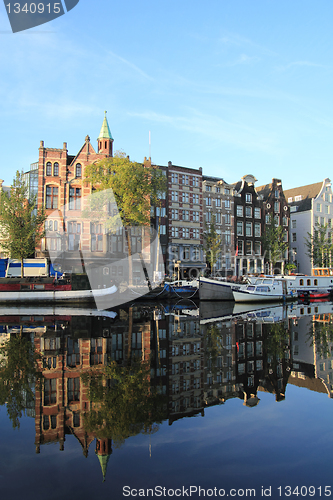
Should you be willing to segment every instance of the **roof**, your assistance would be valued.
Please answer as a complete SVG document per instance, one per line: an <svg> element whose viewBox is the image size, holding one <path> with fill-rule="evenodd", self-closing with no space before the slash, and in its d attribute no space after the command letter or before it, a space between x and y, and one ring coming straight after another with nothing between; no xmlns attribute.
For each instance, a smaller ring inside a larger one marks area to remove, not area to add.
<svg viewBox="0 0 333 500"><path fill-rule="evenodd" d="M289 198L293 198L293 202L295 197L296 196L302 196L303 200L307 198L309 199L316 198L321 190L323 185L323 181L320 182L303 186L283 191L287 201Z"/></svg>
<svg viewBox="0 0 333 500"><path fill-rule="evenodd" d="M113 141L113 140L109 126L106 116L106 110L103 122L98 139L109 139Z"/></svg>

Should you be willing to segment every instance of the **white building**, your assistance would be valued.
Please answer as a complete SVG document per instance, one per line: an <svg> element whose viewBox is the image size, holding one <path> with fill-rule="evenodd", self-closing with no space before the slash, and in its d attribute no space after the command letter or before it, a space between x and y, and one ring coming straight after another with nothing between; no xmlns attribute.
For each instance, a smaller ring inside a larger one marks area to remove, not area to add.
<svg viewBox="0 0 333 500"><path fill-rule="evenodd" d="M291 256L290 261L295 263L297 267L296 272L312 275L312 263L310 258L307 254L306 240L309 240L309 234L314 236L316 226L327 224L327 238L331 238L331 233L333 213L332 188L330 179L326 178L324 181L283 191L290 207L290 246Z"/></svg>

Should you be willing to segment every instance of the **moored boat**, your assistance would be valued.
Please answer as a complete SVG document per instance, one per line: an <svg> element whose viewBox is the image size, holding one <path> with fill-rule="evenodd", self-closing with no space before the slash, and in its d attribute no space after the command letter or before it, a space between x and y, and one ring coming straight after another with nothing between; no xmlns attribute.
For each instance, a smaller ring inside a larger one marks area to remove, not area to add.
<svg viewBox="0 0 333 500"><path fill-rule="evenodd" d="M252 283L247 284L242 286L237 290L233 290L233 297L236 302L257 302L276 301L280 301L284 300L287 296L287 286L285 281L272 278L258 278Z"/></svg>
<svg viewBox="0 0 333 500"><path fill-rule="evenodd" d="M235 281L227 281L226 278L221 278L217 277L213 278L200 277L199 282L199 296L200 300L207 300L211 301L216 300L234 300L233 295L233 290L237 290L242 284Z"/></svg>

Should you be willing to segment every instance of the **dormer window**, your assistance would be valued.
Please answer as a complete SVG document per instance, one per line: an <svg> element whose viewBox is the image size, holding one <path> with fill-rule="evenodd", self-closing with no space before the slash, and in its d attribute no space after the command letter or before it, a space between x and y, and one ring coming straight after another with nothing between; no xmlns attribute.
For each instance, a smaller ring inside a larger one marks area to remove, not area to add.
<svg viewBox="0 0 333 500"><path fill-rule="evenodd" d="M252 203L252 194L250 193L246 193L245 195L245 199L246 203Z"/></svg>

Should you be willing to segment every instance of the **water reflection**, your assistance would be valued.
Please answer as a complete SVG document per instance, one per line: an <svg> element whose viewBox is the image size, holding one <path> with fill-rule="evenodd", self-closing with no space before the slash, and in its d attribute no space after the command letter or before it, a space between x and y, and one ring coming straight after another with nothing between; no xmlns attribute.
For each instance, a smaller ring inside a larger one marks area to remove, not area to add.
<svg viewBox="0 0 333 500"><path fill-rule="evenodd" d="M92 447L99 459L104 479L111 450L122 445L131 435L156 433L163 420L171 424L179 419L205 413L205 407L225 404L232 398L239 398L247 408L260 405L260 393L270 393L278 403L286 398L288 384L333 395L333 347L332 302L322 303L250 308L223 303L201 304L183 301L175 304L136 303L110 311L27 309L8 309L0 319L1 338L0 403L4 405L14 428L18 428L23 414L35 419L35 445L37 453L42 453L44 444L58 443L59 449L64 451L67 435L73 435L86 458Z"/></svg>

